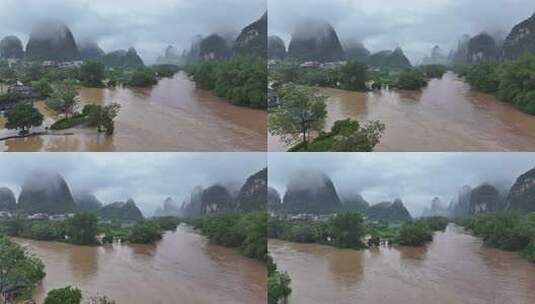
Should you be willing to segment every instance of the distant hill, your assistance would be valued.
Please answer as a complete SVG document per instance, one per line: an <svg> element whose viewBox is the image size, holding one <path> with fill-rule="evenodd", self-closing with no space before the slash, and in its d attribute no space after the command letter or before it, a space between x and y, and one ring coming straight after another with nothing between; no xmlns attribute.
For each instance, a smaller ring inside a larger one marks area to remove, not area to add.
<svg viewBox="0 0 535 304"><path fill-rule="evenodd" d="M105 53L95 41L90 41L86 40L78 43L79 51L82 59L85 60L98 60L102 58L105 54Z"/></svg>
<svg viewBox="0 0 535 304"><path fill-rule="evenodd" d="M102 60L104 64L110 67L125 68L141 68L145 66L142 59L139 56L135 48L131 48L127 50L120 50L109 53L103 56Z"/></svg>
<svg viewBox="0 0 535 304"><path fill-rule="evenodd" d="M22 43L20 39L16 36L5 36L0 42L0 59L22 59L24 56L24 51Z"/></svg>
<svg viewBox="0 0 535 304"><path fill-rule="evenodd" d="M238 212L251 212L264 211L266 210L267 196L267 168L264 169L256 173L248 178L243 186L242 186L236 199L236 207Z"/></svg>
<svg viewBox="0 0 535 304"><path fill-rule="evenodd" d="M74 199L77 206L79 212L98 212L103 205L92 193L83 192L81 193L75 193L74 195Z"/></svg>
<svg viewBox="0 0 535 304"><path fill-rule="evenodd" d="M318 172L306 172L301 176L292 178L287 187L287 191L284 196L282 207L285 213L296 214L302 213L323 214L329 214L341 209L342 205L333 183L326 174Z"/></svg>
<svg viewBox="0 0 535 304"><path fill-rule="evenodd" d="M100 209L100 215L103 219L108 220L133 221L140 221L144 219L143 215L137 206L133 199L128 199L127 202L116 202L105 206Z"/></svg>
<svg viewBox="0 0 535 304"><path fill-rule="evenodd" d="M402 49L398 47L393 51L386 50L375 53L371 55L368 60L368 64L373 68L384 69L408 69L412 67L411 63L405 55Z"/></svg>
<svg viewBox="0 0 535 304"><path fill-rule="evenodd" d="M506 59L514 59L520 56L526 52L530 52L535 53L535 13L532 16L516 25L511 31L505 40L503 46L503 54Z"/></svg>
<svg viewBox="0 0 535 304"><path fill-rule="evenodd" d="M499 210L503 209L503 202L501 198L500 194L497 188L489 184L482 184L472 190L470 197L470 215L477 215L482 213L499 211Z"/></svg>
<svg viewBox="0 0 535 304"><path fill-rule="evenodd" d="M286 47L284 42L280 37L276 36L269 36L268 41L268 58L270 59L279 60L283 60L286 58L287 54Z"/></svg>
<svg viewBox="0 0 535 304"><path fill-rule="evenodd" d="M17 210L29 214L41 213L54 214L63 214L76 212L77 208L70 190L62 176L57 173L44 171L35 171L27 178L23 184L21 192L18 199Z"/></svg>
<svg viewBox="0 0 535 304"><path fill-rule="evenodd" d="M203 191L201 198L201 215L207 215L213 213L223 213L234 212L235 208L230 192L223 186L219 185L214 185L207 188Z"/></svg>
<svg viewBox="0 0 535 304"><path fill-rule="evenodd" d="M493 37L486 33L482 33L470 39L468 43L468 62L493 61L498 60L498 48L496 43Z"/></svg>
<svg viewBox="0 0 535 304"><path fill-rule="evenodd" d="M16 207L16 199L13 192L9 188L3 187L1 188L0 189L0 211L15 211Z"/></svg>
<svg viewBox="0 0 535 304"><path fill-rule="evenodd" d="M278 191L272 187L268 187L267 198L267 206L268 212L278 212L282 207L282 200L280 195Z"/></svg>
<svg viewBox="0 0 535 304"><path fill-rule="evenodd" d="M356 194L347 195L342 198L343 208L344 210L363 213L366 213L370 205L369 204L360 194Z"/></svg>
<svg viewBox="0 0 535 304"><path fill-rule="evenodd" d="M508 195L507 200L507 208L513 210L518 210L524 212L535 212L535 168L519 176L511 188Z"/></svg>
<svg viewBox="0 0 535 304"><path fill-rule="evenodd" d="M412 218L410 214L400 199L397 199L393 202L385 202L370 206L368 209L367 214L369 219L372 220L400 221L410 221Z"/></svg>
<svg viewBox="0 0 535 304"><path fill-rule="evenodd" d="M168 197L163 203L162 207L158 208L155 212L154 215L155 217L176 216L182 216L182 212L179 206L178 205L172 198Z"/></svg>
<svg viewBox="0 0 535 304"><path fill-rule="evenodd" d="M355 60L361 62L368 62L369 58L371 54L369 50L362 44L363 43L358 41L355 41L351 42L347 42L344 44L344 48L347 60Z"/></svg>
<svg viewBox="0 0 535 304"><path fill-rule="evenodd" d="M427 208L423 210L422 216L425 217L437 216L448 217L450 216L450 211L447 205L443 202L437 197L435 197L431 202L430 207Z"/></svg>
<svg viewBox="0 0 535 304"><path fill-rule="evenodd" d="M231 56L232 52L228 45L226 40L218 34L213 34L203 39L200 43L199 49L199 55L202 60L217 60L226 59Z"/></svg>
<svg viewBox="0 0 535 304"><path fill-rule="evenodd" d="M292 38L288 48L288 58L301 62L312 61L327 62L344 61L346 56L335 29L330 24L322 21L308 19L302 22L297 25L296 29L292 35Z"/></svg>
<svg viewBox="0 0 535 304"><path fill-rule="evenodd" d="M60 22L51 20L47 20L36 24L31 31L29 40L26 49L26 60L45 61L49 60L54 61L71 61L80 60L81 58L78 48L73 35L68 26Z"/></svg>
<svg viewBox="0 0 535 304"><path fill-rule="evenodd" d="M249 25L242 30L240 34L236 40L233 48L236 55L244 55L263 58L267 58L267 35L268 31L267 26L268 22L267 11L260 19Z"/></svg>

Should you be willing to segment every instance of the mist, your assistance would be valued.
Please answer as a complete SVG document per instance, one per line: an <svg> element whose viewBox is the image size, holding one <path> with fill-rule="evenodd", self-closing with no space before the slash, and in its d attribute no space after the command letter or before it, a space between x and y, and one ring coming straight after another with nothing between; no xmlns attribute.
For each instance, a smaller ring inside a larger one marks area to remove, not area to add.
<svg viewBox="0 0 535 304"><path fill-rule="evenodd" d="M234 0L155 0L151 1L109 0L1 0L0 4L0 38L9 35L17 35L26 46L33 24L44 19L53 19L62 21L69 26L77 42L88 40L95 40L107 52L134 46L147 65L153 63L158 56L163 54L167 46L172 45L178 50L189 49L192 40L195 35L207 35L213 33L238 33L243 27L256 20L266 11L266 0L250 0L246 1Z"/></svg>
<svg viewBox="0 0 535 304"><path fill-rule="evenodd" d="M65 179L72 193L90 192L106 205L118 201L125 201L129 198L133 198L145 216L151 216L156 209L161 206L166 198L170 197L180 204L190 196L192 190L197 186L207 187L216 184L243 184L248 177L266 167L266 153L58 153L12 153L0 155L0 187L8 187L18 196L25 180L36 173L40 176L53 176L53 173L59 173ZM36 183L35 178L31 178L32 183Z"/></svg>
<svg viewBox="0 0 535 304"><path fill-rule="evenodd" d="M330 23L336 30L340 39L344 45L354 41L362 41L369 50L375 52L386 49L392 50L398 46L402 48L413 64L419 63L424 56L428 55L433 45L438 45L447 52L457 46L458 39L465 33L473 36L483 32L494 34L502 32L508 34L512 27L535 13L535 2L531 0L497 0L493 1L477 0L409 0L405 1L385 0L368 1L348 0L295 0L291 1L269 0L269 35L279 35L288 44L297 25L302 21L309 18L321 19Z"/></svg>
<svg viewBox="0 0 535 304"><path fill-rule="evenodd" d="M296 176L306 176L308 172L323 172L331 178L340 197L344 197L359 194L372 205L400 198L413 216L419 216L425 208L429 207L433 198L438 197L447 204L456 197L462 186L467 185L474 187L486 182L496 186L500 189L508 189L520 175L535 167L535 153L345 153L334 153L322 154L300 153L293 154L283 153L271 153L268 158L269 166L269 186L274 188L283 196L290 181Z"/></svg>

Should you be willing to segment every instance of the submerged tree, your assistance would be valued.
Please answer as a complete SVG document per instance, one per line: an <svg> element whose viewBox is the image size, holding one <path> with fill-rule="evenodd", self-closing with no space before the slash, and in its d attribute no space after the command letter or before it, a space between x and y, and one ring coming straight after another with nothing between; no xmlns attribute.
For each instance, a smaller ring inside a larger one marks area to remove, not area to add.
<svg viewBox="0 0 535 304"><path fill-rule="evenodd" d="M68 286L64 288L54 289L49 292L48 293L46 298L44 304L80 304L82 300L82 294L80 289L71 287L72 286Z"/></svg>
<svg viewBox="0 0 535 304"><path fill-rule="evenodd" d="M105 106L95 105L88 105L84 107L83 114L87 115L88 121L89 126L96 127L99 132L106 132L106 134L110 135L114 133L114 120L118 115L121 106L117 103L112 103Z"/></svg>
<svg viewBox="0 0 535 304"><path fill-rule="evenodd" d="M306 146L310 139L310 131L322 131L327 113L326 108L326 97L319 95L318 89L313 87L297 85L290 83L282 86L280 90L282 103L280 108L279 108L269 115L269 130L271 134L280 136L285 143L290 144L301 142Z"/></svg>
<svg viewBox="0 0 535 304"><path fill-rule="evenodd" d="M32 104L24 102L18 104L10 110L6 114L7 121L5 126L7 129L11 129L20 130L20 134L28 134L30 127L36 127L42 125L44 117L38 110L34 108Z"/></svg>

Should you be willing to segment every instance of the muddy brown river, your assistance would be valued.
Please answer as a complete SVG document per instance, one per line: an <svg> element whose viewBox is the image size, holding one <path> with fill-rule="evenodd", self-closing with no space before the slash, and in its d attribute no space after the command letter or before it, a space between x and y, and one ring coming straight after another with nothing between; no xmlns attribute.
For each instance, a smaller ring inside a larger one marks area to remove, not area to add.
<svg viewBox="0 0 535 304"><path fill-rule="evenodd" d="M349 304L359 303L370 304L430 304L526 304L535 303L535 264L523 259L514 253L483 247L480 240L466 233L458 226L450 225L445 232L437 233L433 242L426 247L414 248L385 248L359 251L351 250L344 250L326 246L290 243L277 240L270 240L269 249L280 270L287 270L292 280L291 285L293 292L289 300L290 304L332 303Z"/></svg>
<svg viewBox="0 0 535 304"><path fill-rule="evenodd" d="M115 134L111 136L98 134L93 130L80 128L58 132L60 134L8 140L0 143L0 151L130 151L134 152L157 151L265 151L267 147L266 115L265 111L236 106L206 91L197 89L194 83L183 73L179 73L173 78L164 78L151 88L144 89L121 87L110 89L83 88L79 89L81 105L89 103L100 104L116 102L122 106L115 124ZM57 116L47 110L43 102L37 102L36 106L45 116L43 127L33 129L33 131L42 131L53 123ZM0 137L15 135L16 131L0 130ZM4 124L0 119L0 128Z"/></svg>
<svg viewBox="0 0 535 304"><path fill-rule="evenodd" d="M321 89L321 93L328 97L328 113L326 128L330 129L336 120L351 118L361 121L379 120L386 124L386 130L381 142L376 148L377 151L502 151L533 151L535 147L535 117L522 112L509 104L498 101L494 96L472 91L468 85L452 73L447 73L440 79L432 79L428 86L421 91L397 91L393 90L367 93L346 91L328 88ZM269 151L280 151L288 149L277 137L269 135Z"/></svg>
<svg viewBox="0 0 535 304"><path fill-rule="evenodd" d="M84 247L52 242L44 242L16 239L17 242L25 246L43 260L47 274L42 283L34 292L34 298L38 303L42 303L47 291L71 285L82 289L84 296L106 295L118 304L142 304L153 303L157 304L186 303L198 304L223 303L265 304L267 300L266 293L266 266L255 260L243 257L235 250L211 245L201 236L191 231L188 227L180 226L176 232L165 233L163 240L154 245L118 245L99 247Z"/></svg>

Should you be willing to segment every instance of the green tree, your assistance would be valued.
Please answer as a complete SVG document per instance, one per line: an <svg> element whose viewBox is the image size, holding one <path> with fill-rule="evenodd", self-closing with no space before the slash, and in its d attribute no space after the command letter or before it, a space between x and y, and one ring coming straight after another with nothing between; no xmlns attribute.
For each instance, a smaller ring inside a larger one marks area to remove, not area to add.
<svg viewBox="0 0 535 304"><path fill-rule="evenodd" d="M432 232L425 223L421 222L417 222L415 223L406 223L401 226L398 237L396 240L397 243L404 246L421 246L433 240L433 236Z"/></svg>
<svg viewBox="0 0 535 304"><path fill-rule="evenodd" d="M494 62L484 61L472 65L468 68L466 77L466 81L473 87L484 92L488 93L492 93L496 92L499 86L498 69L498 64Z"/></svg>
<svg viewBox="0 0 535 304"><path fill-rule="evenodd" d="M20 130L20 134L27 134L31 127L36 127L42 125L44 117L37 109L35 109L31 103L23 102L18 104L8 111L6 115L7 121L5 126L7 129L11 129Z"/></svg>
<svg viewBox="0 0 535 304"><path fill-rule="evenodd" d="M417 70L408 69L401 72L396 83L396 87L400 89L411 90L416 90L426 86L427 82L424 77L423 73Z"/></svg>
<svg viewBox="0 0 535 304"><path fill-rule="evenodd" d="M44 78L37 81L35 81L31 82L31 85L34 90L42 97L46 98L51 96L54 92L52 87L49 82L45 79Z"/></svg>
<svg viewBox="0 0 535 304"><path fill-rule="evenodd" d="M366 90L366 82L368 79L368 67L366 64L356 61L350 61L345 65L340 68L340 75L341 85L343 89L359 91Z"/></svg>
<svg viewBox="0 0 535 304"><path fill-rule="evenodd" d="M337 121L330 132L334 135L334 141L330 150L334 152L372 152L375 147L379 142L385 130L385 125L378 121L370 121L363 127L361 127L358 121L349 119Z"/></svg>
<svg viewBox="0 0 535 304"><path fill-rule="evenodd" d="M306 146L309 141L309 136L311 131L321 131L324 125L325 119L327 115L326 106L326 97L319 95L318 89L312 87L296 85L292 83L282 85L280 92L282 102L280 107L273 112L269 114L269 130L271 134L280 136L283 141L289 144L301 142Z"/></svg>
<svg viewBox="0 0 535 304"><path fill-rule="evenodd" d="M288 274L289 273L277 271L277 266L269 255L267 259L268 277L268 304L276 304L287 299L292 291L290 287L291 280Z"/></svg>
<svg viewBox="0 0 535 304"><path fill-rule="evenodd" d="M40 282L45 275L44 266L40 259L29 253L28 250L4 237L0 237L0 295L7 291L7 289L13 286L19 286L23 289L28 292L35 287L38 282ZM6 299L4 299L4 303L8 303Z"/></svg>
<svg viewBox="0 0 535 304"><path fill-rule="evenodd" d="M120 108L120 104L116 103L111 103L105 106L95 105L86 105L83 110L83 114L87 115L88 121L89 126L96 127L99 132L105 132L110 135L114 133L114 120L118 115Z"/></svg>
<svg viewBox="0 0 535 304"><path fill-rule="evenodd" d="M362 216L358 213L346 212L337 214L328 221L329 232L331 239L335 246L343 248L361 248L364 246L361 241L361 239L365 233Z"/></svg>
<svg viewBox="0 0 535 304"><path fill-rule="evenodd" d="M82 294L80 289L71 287L72 286L66 286L68 287L58 289L54 289L48 292L46 299L45 298L44 304L80 304L82 300Z"/></svg>
<svg viewBox="0 0 535 304"><path fill-rule="evenodd" d="M97 243L96 237L98 229L98 219L95 214L87 213L79 213L73 217L68 219L65 224L66 228L66 233L71 243L79 245L92 245Z"/></svg>
<svg viewBox="0 0 535 304"><path fill-rule="evenodd" d="M160 228L157 223L150 221L146 221L142 222L137 222L132 228L128 237L128 241L135 244L150 244L156 242L162 238L162 234Z"/></svg>
<svg viewBox="0 0 535 304"><path fill-rule="evenodd" d="M158 81L155 72L150 69L137 69L131 76L127 84L130 86L137 87L148 87L153 85L157 83Z"/></svg>
<svg viewBox="0 0 535 304"><path fill-rule="evenodd" d="M91 87L101 87L105 74L105 67L102 62L94 61L85 61L80 68L79 73L79 80L85 85Z"/></svg>
<svg viewBox="0 0 535 304"><path fill-rule="evenodd" d="M72 80L65 80L61 82L54 85L54 91L51 98L57 101L61 104L61 113L65 114L68 119L69 115L73 113L77 104L79 103L79 99L77 98L78 94L75 86L75 82Z"/></svg>

